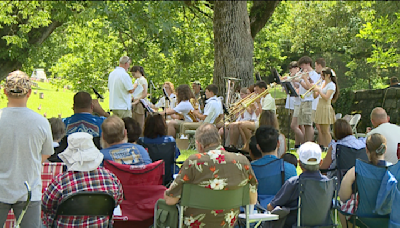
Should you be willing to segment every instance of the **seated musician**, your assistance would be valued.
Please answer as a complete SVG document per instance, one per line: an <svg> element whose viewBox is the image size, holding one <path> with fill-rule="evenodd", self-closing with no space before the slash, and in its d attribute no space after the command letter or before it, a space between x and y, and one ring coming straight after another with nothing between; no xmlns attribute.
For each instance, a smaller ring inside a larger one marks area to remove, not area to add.
<svg viewBox="0 0 400 228"><path fill-rule="evenodd" d="M177 91L177 100L178 104L173 108L168 108L161 112L159 113L163 116L166 114L171 116L172 120L168 121L167 126L167 135L169 135L175 138L176 136L177 130L178 132L183 122L193 122L193 119L189 116L189 112L194 109L192 104L190 103L190 99L195 97L187 84L183 84L178 87L176 93Z"/></svg>
<svg viewBox="0 0 400 228"><path fill-rule="evenodd" d="M257 121L253 122L251 121L247 121L239 122L239 129L241 133L242 139L245 146L242 150L248 151L248 145L250 140L251 134L252 136L251 132L253 132L258 128L259 124L258 118L257 120ZM257 116L259 119L259 117L263 110L270 110L276 113L276 109L275 100L269 93L259 99L258 98L255 102L256 107L255 112ZM254 91L258 94L264 93L267 88L267 84L263 81L260 81L255 84Z"/></svg>
<svg viewBox="0 0 400 228"><path fill-rule="evenodd" d="M205 107L204 108L204 113L202 114L199 110L195 110L193 111L194 117L200 120L199 122L188 123L184 123L181 128L181 133L184 134L186 129L187 130L194 130L196 129L205 121L212 124L215 124L221 120L223 116L222 115L224 114L222 105L221 101L216 95L218 92L218 88L216 85L212 84L206 87L205 92L206 98L207 98Z"/></svg>
<svg viewBox="0 0 400 228"><path fill-rule="evenodd" d="M150 106L152 109L156 109L157 112L159 108L174 108L176 105L176 97L173 83L172 83L168 81L164 83L163 87L165 90L169 98L168 100L165 96L164 96L158 100L158 101L155 105L151 104ZM172 117L168 117L167 120L168 118L170 119Z"/></svg>
<svg viewBox="0 0 400 228"><path fill-rule="evenodd" d="M237 147L239 140L240 133L239 128L239 122L242 121L249 121L253 122L256 121L257 117L255 111L255 105L251 105L244 110L245 111L240 111L236 113L230 113L230 115L236 114L237 118L235 122L229 123L226 127L225 132L225 136L222 137L229 137L229 142L231 148L233 147L237 148ZM240 97L242 100L238 102L243 102L243 98L244 99L251 94L249 89L245 87L240 90ZM237 110L238 107L234 107L233 106L234 110L230 110L230 112L236 112L235 109ZM223 128L220 129L220 134L223 135ZM238 106L240 105L242 104L238 104Z"/></svg>

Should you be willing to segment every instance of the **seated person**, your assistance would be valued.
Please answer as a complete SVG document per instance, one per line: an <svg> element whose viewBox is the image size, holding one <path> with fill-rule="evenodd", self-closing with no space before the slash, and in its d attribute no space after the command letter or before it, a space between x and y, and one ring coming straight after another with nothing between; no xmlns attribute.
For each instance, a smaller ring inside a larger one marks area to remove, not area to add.
<svg viewBox="0 0 400 228"><path fill-rule="evenodd" d="M357 139L352 133L352 129L348 121L344 119L339 119L335 121L333 127L333 131L334 137L336 140L335 142L333 139L329 146L326 157L322 160L321 169L332 169L336 167L336 145L343 145L352 148L356 149L360 149L365 148L365 139ZM336 171L329 171L326 176L331 177L336 175Z"/></svg>
<svg viewBox="0 0 400 228"><path fill-rule="evenodd" d="M400 84L397 77L391 77L390 80L390 86L388 87L400 87Z"/></svg>
<svg viewBox="0 0 400 228"><path fill-rule="evenodd" d="M270 211L274 209L277 206L289 208L294 208L298 206L299 190L299 178L305 178L319 180L328 180L328 178L320 173L319 169L319 165L321 160L321 149L319 145L313 142L306 142L299 147L298 151L300 163L299 164L303 172L298 176L294 176L287 180L279 191L268 205L267 208ZM297 221L297 210L291 210L289 214L287 215L284 227L292 227Z"/></svg>
<svg viewBox="0 0 400 228"><path fill-rule="evenodd" d="M296 168L297 168L298 162L297 158L294 154L290 153L284 153L281 157L281 159L285 160L284 161L294 165L295 167Z"/></svg>
<svg viewBox="0 0 400 228"><path fill-rule="evenodd" d="M61 118L54 118L54 117L49 119L50 124L52 132L53 140L53 148L56 149L61 144L59 144L61 140L65 135L66 129L65 130L65 125L62 120ZM57 153L52 154L47 160L51 162L62 162L58 157Z"/></svg>
<svg viewBox="0 0 400 228"><path fill-rule="evenodd" d="M377 166L387 166L391 164L385 160L385 155L387 146L387 142L384 136L378 133L375 133L368 136L366 140L366 152L369 159L371 163ZM355 195L358 194L354 190L353 185L355 181L355 167L349 169L343 178L340 189L338 194L342 203L341 210L348 213L354 213L354 207L350 207L349 205L354 205L354 199L356 199ZM347 228L345 215L339 214L341 221L342 227Z"/></svg>
<svg viewBox="0 0 400 228"><path fill-rule="evenodd" d="M123 120L125 125L125 129L127 130L128 143L136 143L140 136L142 132L142 130L138 122L132 118L130 117L125 117L121 119Z"/></svg>
<svg viewBox="0 0 400 228"><path fill-rule="evenodd" d="M153 115L150 115L146 118L144 132L144 137L140 137L138 141L139 145L140 143L151 144L160 144L170 142L175 142L174 138L166 135L166 124L164 118L159 114L157 113ZM175 159L179 158L180 153L180 149L176 146L175 155ZM178 170L180 169L176 166L177 167L172 167L172 170L180 171Z"/></svg>
<svg viewBox="0 0 400 228"><path fill-rule="evenodd" d="M172 83L167 81L167 82L164 83L163 87L165 90L169 98L167 100L165 96L161 97L155 105L151 104L150 106L152 109L156 109L157 112L159 108L173 108L175 107L176 99L176 95L173 93L175 93L174 86Z"/></svg>
<svg viewBox="0 0 400 228"><path fill-rule="evenodd" d="M193 122L193 120L189 114L190 111L194 110L194 108L190 101L191 98L194 98L194 96L188 85L184 84L178 87L176 93L177 91L177 103L176 107L172 108L168 108L161 112L160 113L162 116L167 115L171 115L172 120L170 120L167 124L167 135L171 136L175 138L176 136L177 131L179 131L181 126L184 122Z"/></svg>
<svg viewBox="0 0 400 228"><path fill-rule="evenodd" d="M67 165L67 172L60 174L53 179L43 194L42 199L43 222L48 227L53 227L52 225L57 207L62 200L73 193L85 191L102 191L111 194L115 200L116 206L122 203L123 197L123 190L119 180L114 174L99 166L103 160L103 156L93 143L91 134L82 132L77 132L68 136L69 145L65 151L59 154L60 159ZM83 227L108 227L109 218L105 216L59 216L54 227L72 227L76 226Z"/></svg>
<svg viewBox="0 0 400 228"><path fill-rule="evenodd" d="M115 162L123 164L138 165L144 165L152 163L152 162L146 150L140 145L128 143L127 132L125 125L122 119L116 116L111 116L105 120L101 126L102 130L101 140L100 140L102 147L101 153L104 155L104 160L111 160Z"/></svg>
<svg viewBox="0 0 400 228"><path fill-rule="evenodd" d="M106 118L107 117L93 115L94 103L89 93L81 91L75 94L73 100L74 100L73 107L74 113L75 114L62 120L66 126L66 134L67 136L75 132L85 132L90 134L94 137L100 137L101 133L101 125Z"/></svg>
<svg viewBox="0 0 400 228"><path fill-rule="evenodd" d="M205 107L204 108L204 112L203 114L198 111L199 110L194 110L193 113L196 118L200 120L199 122L187 123L183 123L182 127L181 128L181 134L185 134L185 130L193 130L197 129L200 125L204 123L204 121L208 116L209 118L209 123L213 124L217 124L221 119L222 115L224 114L223 109L223 107L220 99L216 96L218 92L218 87L215 85L211 84L206 87L205 92L206 98L207 98Z"/></svg>
<svg viewBox="0 0 400 228"><path fill-rule="evenodd" d="M253 171L248 160L243 155L227 152L223 149L218 131L216 127L209 123L205 123L198 128L195 134L196 146L199 153L191 155L183 164L180 172L177 177L171 185L166 191L164 197L168 205L175 205L179 201L182 190L183 184L194 184L215 190L232 189L236 189L248 183L250 184L250 204L255 204L257 200L257 180L255 179ZM239 208L233 208L229 210L218 210L217 214L215 210L208 210L191 208L187 208L184 212L184 227L218 227L222 224L226 227L234 227L239 212Z"/></svg>
<svg viewBox="0 0 400 228"><path fill-rule="evenodd" d="M271 126L260 126L256 131L255 137L257 144L257 149L262 152L262 156L259 160L252 161L251 165L266 165L274 160L278 159L277 152L278 148L280 144L279 137L279 132ZM297 172L294 165L284 161L285 177L285 181L294 176L297 176ZM255 173L255 174L257 178L257 173Z"/></svg>

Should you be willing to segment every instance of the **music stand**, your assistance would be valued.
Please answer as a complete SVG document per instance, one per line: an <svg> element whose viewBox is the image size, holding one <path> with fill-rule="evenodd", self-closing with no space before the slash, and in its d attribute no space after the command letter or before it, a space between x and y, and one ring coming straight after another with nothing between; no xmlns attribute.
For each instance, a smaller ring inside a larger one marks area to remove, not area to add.
<svg viewBox="0 0 400 228"><path fill-rule="evenodd" d="M286 94L290 96L291 97L299 97L298 93L296 91L293 87L291 83L292 82L280 82L282 87L285 89ZM291 99L289 97L289 106L288 125L288 134L287 147L289 150L290 152L290 147L289 143L290 137L290 132L291 118L290 105L290 101Z"/></svg>
<svg viewBox="0 0 400 228"><path fill-rule="evenodd" d="M225 104L224 106L223 101L221 101L224 110L223 121L223 136L224 134L223 146L225 146L226 138L225 116L226 112L228 116L229 114L229 112L226 107L227 105L229 108L229 103L230 93L231 91L229 90L231 84L231 80L233 82L232 86L234 87L235 81L239 81L243 80L238 78L224 77L227 83L225 83L225 85L228 84L228 86L229 88L226 88L224 89L229 91L226 91ZM233 92L235 92L234 88L233 87Z"/></svg>
<svg viewBox="0 0 400 228"><path fill-rule="evenodd" d="M164 101L164 113L165 115L164 116L166 122L167 118L166 119L167 115L166 113L167 109L166 111L167 105L167 99L168 101L169 106L168 104L169 107L170 105L170 98L167 93L164 87L163 89L163 93L165 98Z"/></svg>

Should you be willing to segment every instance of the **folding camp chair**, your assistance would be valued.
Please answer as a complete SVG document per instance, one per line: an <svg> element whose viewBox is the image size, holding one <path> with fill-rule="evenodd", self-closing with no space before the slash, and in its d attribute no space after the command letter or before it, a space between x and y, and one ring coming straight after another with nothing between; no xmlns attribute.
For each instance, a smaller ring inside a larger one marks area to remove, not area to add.
<svg viewBox="0 0 400 228"><path fill-rule="evenodd" d="M387 169L389 169L398 180L400 179L400 163L388 167L376 166L358 159L357 158L355 167L356 179L356 185L355 191L358 192L358 206L356 209L354 214L350 214L344 213L343 214L352 216L349 222L355 224L360 227L388 227L389 219L389 215L380 215L374 212L375 211L377 195L384 175L385 175Z"/></svg>
<svg viewBox="0 0 400 228"><path fill-rule="evenodd" d="M342 118L342 113L336 113L335 118L337 120Z"/></svg>
<svg viewBox="0 0 400 228"><path fill-rule="evenodd" d="M183 187L181 197L179 215L179 228L183 227L183 222L184 218L183 213L183 208L186 207L211 210L223 210L227 209L238 208L241 206L246 206L245 214L238 215L246 219L246 228L249 228L251 222L277 220L279 215L261 214L249 215L250 206L249 203L250 202L249 193L249 186L247 185L237 189L231 190L214 190L206 188L196 185L188 184L184 184Z"/></svg>
<svg viewBox="0 0 400 228"><path fill-rule="evenodd" d="M298 201L297 222L297 227L337 227L337 212L334 208L332 204L337 197L337 181L336 177L329 180L319 180L303 178L299 178L299 197ZM331 212L332 208L334 211L334 220L332 223Z"/></svg>
<svg viewBox="0 0 400 228"><path fill-rule="evenodd" d="M115 216L114 219L115 223L129 223L133 227L138 227L138 224L149 222L147 227L151 224L154 213L154 206L157 200L164 197L164 192L167 188L162 185L164 173L164 161L160 160L147 165L136 166L121 164L107 160L104 163L104 167L109 170L117 176L122 185L124 193L124 199L120 206L122 214L121 216Z"/></svg>
<svg viewBox="0 0 400 228"><path fill-rule="evenodd" d="M139 140L137 143L141 145L147 150L152 161L153 162L160 160L163 160L165 164L165 173L163 183L163 185L167 185L173 180L173 176L176 172L175 167L176 162L175 157L176 147L176 143L174 142L166 142L161 144L157 144L147 143L144 141Z"/></svg>
<svg viewBox="0 0 400 228"><path fill-rule="evenodd" d="M321 170L321 172L334 171L336 170L337 172L335 176L338 178L339 187L340 189L340 185L341 181L346 173L349 169L355 166L356 160L357 159L359 159L367 161L368 159L365 148L359 149L358 150L353 148L338 144L337 146L336 144L336 165L333 169Z"/></svg>
<svg viewBox="0 0 400 228"><path fill-rule="evenodd" d="M63 199L57 209L54 219L52 227L56 227L57 221L58 216L107 216L109 219L108 226L112 228L112 223L113 213L115 206L115 201L112 195L105 192L97 192L80 191L72 194Z"/></svg>
<svg viewBox="0 0 400 228"><path fill-rule="evenodd" d="M285 181L285 177L284 160L282 159L277 159L264 165L260 165L252 164L252 168L258 181L258 201L262 207L266 208L269 203L281 188Z"/></svg>
<svg viewBox="0 0 400 228"><path fill-rule="evenodd" d="M358 124L361 118L361 115L359 114L355 114L351 119L349 122L352 128L352 131L356 138L358 138L357 127Z"/></svg>
<svg viewBox="0 0 400 228"><path fill-rule="evenodd" d="M43 193L54 177L63 172L66 167L64 163L42 163L41 180L42 178L42 193ZM15 218L14 214L12 210L10 210L8 214L7 219L5 223L4 228L10 228L14 227L16 221Z"/></svg>

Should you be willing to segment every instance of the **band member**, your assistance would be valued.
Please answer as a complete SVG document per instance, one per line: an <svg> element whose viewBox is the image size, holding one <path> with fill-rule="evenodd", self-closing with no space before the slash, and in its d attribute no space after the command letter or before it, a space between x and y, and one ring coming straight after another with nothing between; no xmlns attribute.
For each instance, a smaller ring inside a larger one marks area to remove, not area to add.
<svg viewBox="0 0 400 228"><path fill-rule="evenodd" d="M249 121L254 122L258 119L257 118L255 111L255 105L250 105L250 106L246 108L244 112L240 113L238 113L236 121L228 124L225 128L225 137L224 135L223 128L220 129L220 135L225 138L229 136L229 141L230 147L234 147L237 148L240 134L239 126L239 122L244 121ZM251 94L249 89L245 87L241 89L240 90L240 98L243 99L246 97Z"/></svg>
<svg viewBox="0 0 400 228"><path fill-rule="evenodd" d="M298 124L298 118L300 106L301 103L300 96L296 97L291 97L288 95L286 102L286 106L289 107L288 101L289 102L291 107L293 103L293 108L291 124L290 126L293 131L295 135L295 149L299 148L300 146L304 141L304 126ZM294 76L299 72L300 68L298 66L297 61L292 61L289 66L289 70L291 78L292 77ZM296 82L292 80L291 84L298 94L299 94L299 82ZM283 80L287 78L282 78ZM288 100L291 99L290 101Z"/></svg>
<svg viewBox="0 0 400 228"><path fill-rule="evenodd" d="M315 70L321 77L322 69L326 67L326 63L324 59L325 58L317 58L315 62ZM317 97L313 102L312 107L314 115L315 117L315 111L316 113L317 106L319 99L319 97ZM321 131L320 126L319 124L315 123L314 123L319 133ZM321 134L318 134L318 138L317 140L319 144L321 140L323 141L322 137L321 139ZM325 148L320 148L323 149Z"/></svg>
<svg viewBox="0 0 400 228"><path fill-rule="evenodd" d="M314 141L314 130L313 126L314 118L313 112L312 105L314 99L311 93L302 98L301 97L301 101L299 113L299 125L304 125L305 132L304 137L304 141ZM300 86L299 90L300 94L305 94L309 88L310 89L320 78L320 77L314 70L311 66L313 62L311 58L307 56L304 56L299 59L298 64L303 71L304 72L300 80Z"/></svg>
<svg viewBox="0 0 400 228"><path fill-rule="evenodd" d="M331 103L336 101L339 95L339 89L337 84L337 80L335 72L329 68L323 68L321 76L324 81L322 87L317 86L313 89L314 93L313 92L314 98L318 96L320 97L316 112L315 119L315 123L320 125L320 130L319 134L321 135L321 141L318 141L321 146L327 148L332 139L330 132L330 125L335 123L335 113L331 105Z"/></svg>
<svg viewBox="0 0 400 228"><path fill-rule="evenodd" d="M176 91L177 93L177 100L178 104L173 108L168 108L166 109L162 112L159 113L164 116L166 112L167 115L171 115L172 120L170 120L167 124L167 134L175 138L176 136L177 131L179 130L182 123L187 122L193 122L192 118L189 116L189 112L194 109L190 101L191 98L195 98L190 88L187 84L183 84L178 87Z"/></svg>
<svg viewBox="0 0 400 228"><path fill-rule="evenodd" d="M144 70L142 66L133 66L131 69L132 76L136 79L133 85L134 88L132 104L132 118L136 120L140 125L142 130L144 128L145 112L145 110L143 106L140 101L140 99L144 99L147 97L147 93L148 83L145 77L144 78L145 75Z"/></svg>
<svg viewBox="0 0 400 228"><path fill-rule="evenodd" d="M206 87L205 92L206 98L207 98L205 107L204 108L204 113L202 114L199 110L195 110L193 111L194 117L198 119L199 120L198 122L188 123L183 123L182 127L181 128L181 134L185 134L185 130L192 130L196 129L204 122L215 124L219 122L223 117L224 114L221 99L217 98L218 88L216 85L212 84Z"/></svg>
<svg viewBox="0 0 400 228"><path fill-rule="evenodd" d="M249 144L252 133L253 132L258 128L259 123L258 119L260 115L263 110L270 110L276 113L276 109L275 100L269 93L266 96L256 100L255 105L256 107L255 112L257 116L257 121L254 122L248 121L239 122L239 131L240 129L242 139L245 146L242 150L247 151L249 151ZM258 94L260 94L264 92L267 88L267 84L263 81L259 81L255 84L254 91Z"/></svg>
<svg viewBox="0 0 400 228"><path fill-rule="evenodd" d="M172 83L168 81L164 83L163 88L164 89L165 89L167 96L168 94L169 99L168 99L164 96L158 100L158 101L155 105L151 104L151 108L156 109L157 109L156 111L160 108L174 108L176 105L176 97L173 83Z"/></svg>

